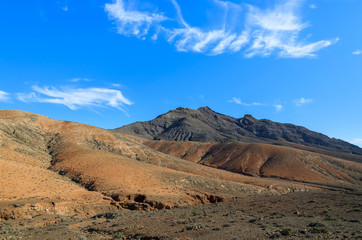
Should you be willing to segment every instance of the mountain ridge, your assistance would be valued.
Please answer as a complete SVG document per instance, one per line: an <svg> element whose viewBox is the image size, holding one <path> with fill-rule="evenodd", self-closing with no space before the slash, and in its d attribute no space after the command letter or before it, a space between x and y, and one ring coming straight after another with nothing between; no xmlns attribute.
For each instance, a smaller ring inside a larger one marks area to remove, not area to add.
<svg viewBox="0 0 362 240"><path fill-rule="evenodd" d="M234 118L214 111L207 106L196 109L198 110L180 107L158 116L153 120L142 122L138 122L115 129L113 131L135 135L150 140L183 141L208 142L220 143L231 142L264 143L287 146L291 144L296 144L323 150L341 152L349 154L362 155L362 149L354 145L342 140L329 137L323 134L308 129L302 126L298 126L290 123L280 123L265 119L255 119L251 114L246 114L241 118Z"/></svg>

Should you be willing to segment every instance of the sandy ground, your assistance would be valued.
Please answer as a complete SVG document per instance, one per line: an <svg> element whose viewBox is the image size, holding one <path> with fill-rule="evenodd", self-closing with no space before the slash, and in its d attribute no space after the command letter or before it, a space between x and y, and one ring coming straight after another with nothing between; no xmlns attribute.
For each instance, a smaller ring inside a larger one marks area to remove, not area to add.
<svg viewBox="0 0 362 240"><path fill-rule="evenodd" d="M30 219L9 220L0 222L0 239L130 239L223 239L227 240L246 239L362 239L362 234L361 195L357 193L323 192L304 192L273 196L266 196L258 195L223 203L219 203L184 207L167 210L141 211L132 211L126 210L104 213L88 218L80 218L76 215L68 217L48 214L36 216Z"/></svg>

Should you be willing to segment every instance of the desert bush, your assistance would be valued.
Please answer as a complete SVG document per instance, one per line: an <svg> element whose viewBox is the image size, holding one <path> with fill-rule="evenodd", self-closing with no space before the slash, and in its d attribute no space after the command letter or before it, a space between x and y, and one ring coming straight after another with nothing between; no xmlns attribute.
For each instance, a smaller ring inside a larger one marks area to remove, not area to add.
<svg viewBox="0 0 362 240"><path fill-rule="evenodd" d="M281 235L286 236L290 236L292 234L292 230L289 228L285 228L280 231Z"/></svg>
<svg viewBox="0 0 362 240"><path fill-rule="evenodd" d="M114 236L114 238L119 239L124 239L125 238L123 234L120 232L116 232Z"/></svg>

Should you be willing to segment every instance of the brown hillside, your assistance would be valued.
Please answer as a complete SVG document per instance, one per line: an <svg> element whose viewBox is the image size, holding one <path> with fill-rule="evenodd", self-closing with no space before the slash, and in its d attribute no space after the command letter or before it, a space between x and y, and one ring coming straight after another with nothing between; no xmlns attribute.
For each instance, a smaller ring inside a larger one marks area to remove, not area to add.
<svg viewBox="0 0 362 240"><path fill-rule="evenodd" d="M57 121L35 114L18 111L0 111L0 217L5 219L19 217L27 217L43 213L53 212L66 215L81 214L89 216L99 211L121 208L136 209L170 208L177 206L224 201L229 199L240 198L253 194L277 194L295 191L303 191L317 189L350 189L359 186L358 176L361 172L360 165L329 158L314 164L313 158L305 165L310 166L311 174L305 167L305 179L301 178L300 168L288 169L291 164L284 158L266 161L264 157L254 158L246 144L244 148L246 154L251 154L246 168L238 165L236 150L242 145L236 145L235 151L224 150L228 145L218 149L217 145L189 143L176 147L167 155L142 144L142 140L132 136L124 135L99 128L73 122ZM223 152L231 154L230 159L216 164L216 158L205 158L205 153L220 154L220 160ZM274 176L307 181L313 184L272 178L262 178L239 174L240 169L249 175ZM1 205L22 202L21 207L16 207L12 210ZM313 175L317 172L312 169L318 165L321 171L329 171L331 176L324 174ZM204 166L200 164L197 156L202 157ZM209 167L204 165L216 166L230 171ZM262 156L271 154L266 149ZM279 166L283 171L276 170L274 166ZM338 164L342 166L338 168L331 167ZM274 161L279 163L267 165ZM253 152L261 152L257 148ZM337 164L330 164L333 160Z"/></svg>
<svg viewBox="0 0 362 240"><path fill-rule="evenodd" d="M234 172L257 176L281 178L290 180L314 183L327 184L339 184L345 182L349 182L355 184L361 184L362 174L362 168L361 164L343 160L323 155L287 147L278 146L266 144L248 143L238 143L210 144L190 142L146 141L144 144L158 151L193 162Z"/></svg>
<svg viewBox="0 0 362 240"><path fill-rule="evenodd" d="M161 208L192 204L220 201L262 192L278 193L294 190L314 189L316 187L299 184L291 184L285 181L260 179L211 168L160 153L140 143L137 139L98 128L73 122L57 121L35 114L18 111L0 111L0 201L27 201L44 202L35 208L25 204L24 214L34 214L38 211L52 211L70 214L69 206L74 207L78 204L88 204L94 206L124 207L133 209L146 208ZM6 218L13 217L14 213L0 212L0 217Z"/></svg>

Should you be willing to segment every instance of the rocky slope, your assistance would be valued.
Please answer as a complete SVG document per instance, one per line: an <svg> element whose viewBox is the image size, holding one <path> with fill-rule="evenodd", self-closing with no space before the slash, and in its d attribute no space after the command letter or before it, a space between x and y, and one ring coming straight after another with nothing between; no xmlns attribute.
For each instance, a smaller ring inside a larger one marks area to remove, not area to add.
<svg viewBox="0 0 362 240"><path fill-rule="evenodd" d="M137 122L114 130L115 132L131 134L144 138L152 140L185 141L208 142L219 142L217 143L232 142L267 143L302 148L309 147L321 150L340 152L351 154L362 155L362 149L347 142L318 133L297 125L279 123L264 119L260 120L256 119L250 115L246 115L242 118L235 118L215 112L207 107L203 107L196 110L184 108L177 108L159 116L153 120L144 122Z"/></svg>

